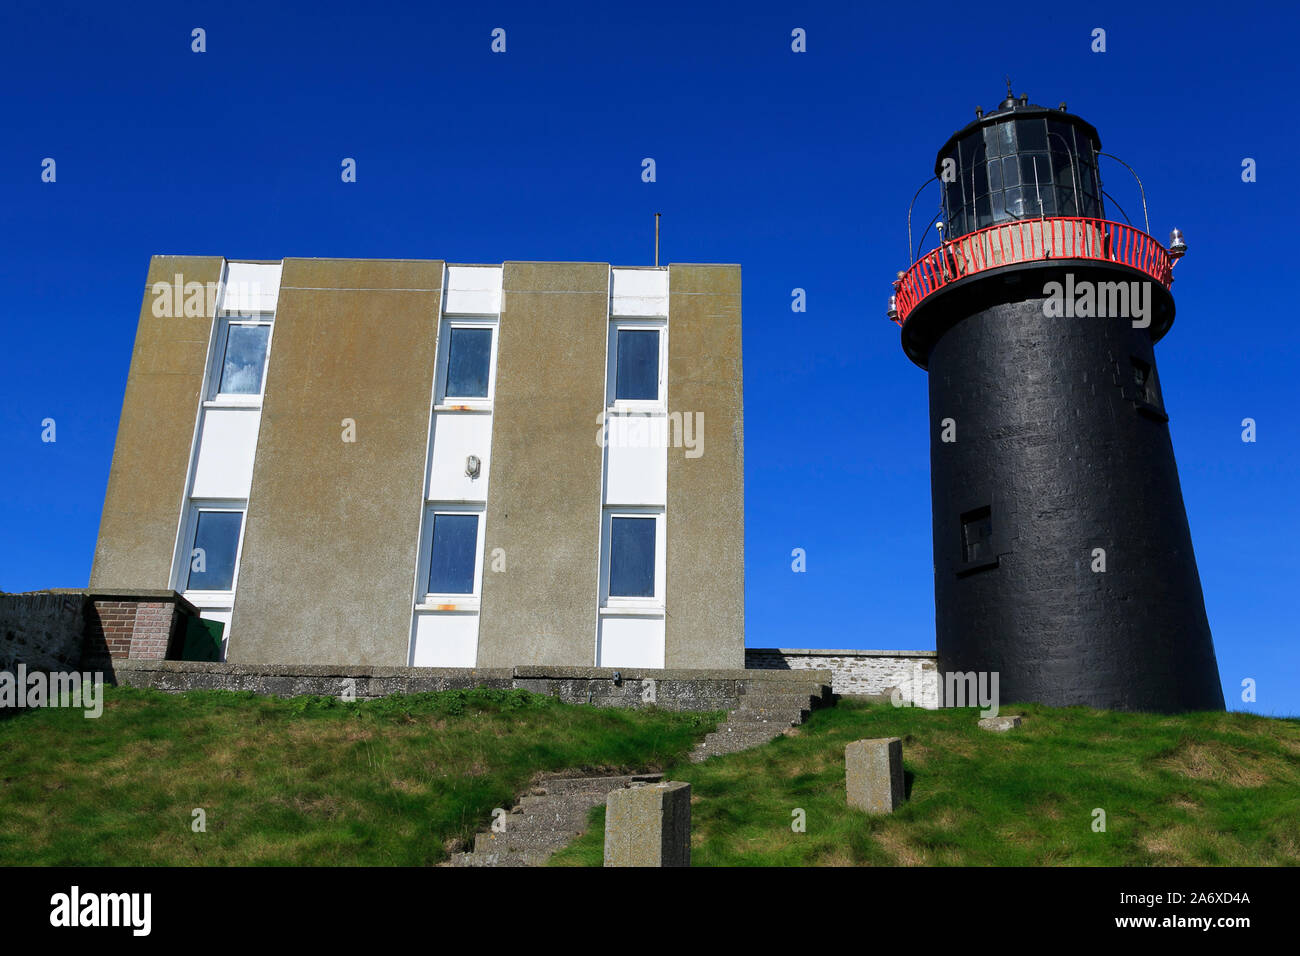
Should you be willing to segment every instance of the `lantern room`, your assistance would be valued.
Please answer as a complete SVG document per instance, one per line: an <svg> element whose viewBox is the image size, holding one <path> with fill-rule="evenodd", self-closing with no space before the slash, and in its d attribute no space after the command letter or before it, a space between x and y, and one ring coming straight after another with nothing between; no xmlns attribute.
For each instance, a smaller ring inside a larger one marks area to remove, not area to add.
<svg viewBox="0 0 1300 956"><path fill-rule="evenodd" d="M935 173L943 187L942 203L947 235L950 239L993 225L1033 218L1070 217L1105 218L1096 161L1101 142L1093 125L1065 111L1065 103L1055 110L1029 104L1027 96L1013 97L1010 93L997 109L987 114L978 111L976 120L951 136L937 155Z"/></svg>

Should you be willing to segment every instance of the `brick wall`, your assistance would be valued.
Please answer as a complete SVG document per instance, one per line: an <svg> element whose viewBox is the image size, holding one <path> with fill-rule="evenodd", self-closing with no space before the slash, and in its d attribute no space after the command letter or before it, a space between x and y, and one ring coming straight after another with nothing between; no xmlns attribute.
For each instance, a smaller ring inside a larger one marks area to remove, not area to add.
<svg viewBox="0 0 1300 956"><path fill-rule="evenodd" d="M939 707L940 693L936 651L783 649L771 648L746 648L745 668L768 670L830 670L834 693L844 695L885 695L897 687L904 701L931 709Z"/></svg>
<svg viewBox="0 0 1300 956"><path fill-rule="evenodd" d="M83 648L83 655L87 666L106 666L112 661L128 659L143 660L164 660L173 639L179 636L188 616L197 615L197 611L175 593L163 592L146 592L135 595L127 594L91 595L87 604Z"/></svg>

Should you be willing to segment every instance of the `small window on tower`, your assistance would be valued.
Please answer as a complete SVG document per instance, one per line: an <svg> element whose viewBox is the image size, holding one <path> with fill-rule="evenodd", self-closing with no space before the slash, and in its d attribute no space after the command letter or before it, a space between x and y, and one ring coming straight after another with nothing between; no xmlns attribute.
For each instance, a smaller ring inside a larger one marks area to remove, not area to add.
<svg viewBox="0 0 1300 956"><path fill-rule="evenodd" d="M1165 413L1156 370L1151 364L1136 356L1131 356L1132 382L1135 393L1135 400L1139 409L1154 413L1164 419Z"/></svg>
<svg viewBox="0 0 1300 956"><path fill-rule="evenodd" d="M991 507L986 506L963 514L961 518L963 561L967 564L992 560L993 556Z"/></svg>

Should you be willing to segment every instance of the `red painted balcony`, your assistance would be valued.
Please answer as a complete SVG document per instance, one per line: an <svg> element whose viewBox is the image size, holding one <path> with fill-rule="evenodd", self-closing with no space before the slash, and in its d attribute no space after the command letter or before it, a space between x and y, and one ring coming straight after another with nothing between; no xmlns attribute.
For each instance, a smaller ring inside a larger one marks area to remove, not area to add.
<svg viewBox="0 0 1300 956"><path fill-rule="evenodd" d="M1004 266L1030 262L1065 259L1115 262L1145 273L1168 289L1172 282L1172 268L1176 259L1157 240L1130 225L1101 219L1070 217L1055 217L995 224L946 241L916 261L895 284L897 318L893 320L901 326L909 314L926 296L961 279Z"/></svg>

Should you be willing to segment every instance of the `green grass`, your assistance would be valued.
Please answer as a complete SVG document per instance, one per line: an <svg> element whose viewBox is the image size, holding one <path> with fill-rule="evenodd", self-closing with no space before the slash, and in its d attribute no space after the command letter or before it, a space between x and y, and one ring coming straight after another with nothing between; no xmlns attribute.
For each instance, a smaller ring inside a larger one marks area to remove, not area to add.
<svg viewBox="0 0 1300 956"><path fill-rule="evenodd" d="M1228 712L1165 716L1022 705L1002 711L1026 715L1023 727L1002 735L977 729L974 709L929 711L849 701L816 713L794 734L747 752L669 768L668 778L692 783L692 861L694 865L1292 865L1300 863L1300 721ZM901 736L911 799L890 817L870 817L845 805L844 746L855 739ZM596 808L587 834L552 859L552 865L597 866L601 863L604 809ZM806 833L791 830L796 808L806 812ZM1106 832L1093 832L1094 808L1106 812Z"/></svg>
<svg viewBox="0 0 1300 956"><path fill-rule="evenodd" d="M322 696L279 699L222 691L171 694L107 687L103 716L87 720L79 709L44 709L0 721L0 865L247 865L427 865L445 859L451 847L487 824L493 807L506 806L536 772L580 768L616 771L656 769L681 758L721 716L581 707L521 691L473 690L411 695L350 704ZM192 832L195 808L205 810L207 832Z"/></svg>

